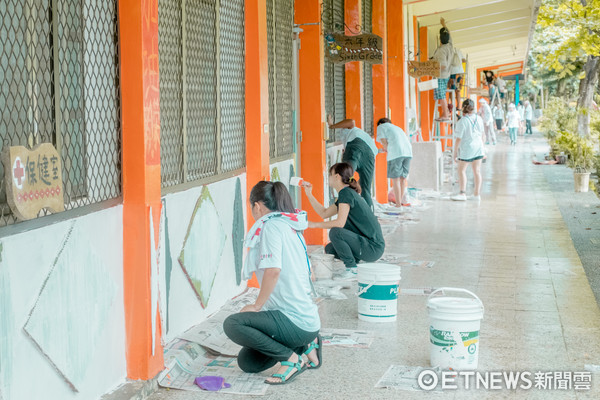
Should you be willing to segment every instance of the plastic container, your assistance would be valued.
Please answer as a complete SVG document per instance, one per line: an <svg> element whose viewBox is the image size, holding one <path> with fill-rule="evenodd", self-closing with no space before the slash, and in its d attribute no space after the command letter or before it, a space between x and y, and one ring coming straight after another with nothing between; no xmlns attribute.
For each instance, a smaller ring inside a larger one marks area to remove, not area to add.
<svg viewBox="0 0 600 400"><path fill-rule="evenodd" d="M399 266L395 265L379 263L368 263L364 264L359 264L357 276L358 282L358 318L365 321L374 322L392 322L397 320L397 298L399 291L399 282L401 278L401 271Z"/></svg>

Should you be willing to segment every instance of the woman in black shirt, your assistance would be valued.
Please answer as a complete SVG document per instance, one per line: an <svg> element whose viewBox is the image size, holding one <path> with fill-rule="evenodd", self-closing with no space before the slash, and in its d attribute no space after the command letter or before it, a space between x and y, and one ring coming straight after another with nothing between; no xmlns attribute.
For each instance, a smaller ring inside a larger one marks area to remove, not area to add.
<svg viewBox="0 0 600 400"><path fill-rule="evenodd" d="M321 218L326 219L337 215L337 219L321 222L308 222L308 228L330 229L329 236L330 242L325 248L325 252L342 260L347 268L355 268L358 261L372 262L378 260L384 252L385 244L381 228L377 219L364 199L360 196L361 190L359 183L353 177L354 171L349 163L337 163L329 169L329 186L335 189L338 194L338 200L326 209L312 194L312 185L305 181L303 185L307 196L313 208Z"/></svg>

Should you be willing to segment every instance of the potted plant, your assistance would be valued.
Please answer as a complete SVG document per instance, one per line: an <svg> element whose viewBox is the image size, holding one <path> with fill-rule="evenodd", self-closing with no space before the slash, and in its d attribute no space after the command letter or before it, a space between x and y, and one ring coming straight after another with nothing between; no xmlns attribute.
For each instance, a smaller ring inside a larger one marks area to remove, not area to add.
<svg viewBox="0 0 600 400"><path fill-rule="evenodd" d="M573 169L574 175L574 184L575 192L588 192L589 188L589 184L590 172L594 166L595 162L594 158L593 147L591 140L578 135L573 135L574 139L570 145L569 153L569 157L567 161L567 166Z"/></svg>

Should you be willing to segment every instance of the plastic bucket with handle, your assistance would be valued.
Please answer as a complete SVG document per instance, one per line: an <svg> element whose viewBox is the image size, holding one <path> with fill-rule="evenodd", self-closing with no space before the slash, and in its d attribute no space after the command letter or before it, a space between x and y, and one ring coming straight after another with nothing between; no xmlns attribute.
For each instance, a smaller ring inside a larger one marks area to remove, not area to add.
<svg viewBox="0 0 600 400"><path fill-rule="evenodd" d="M428 299L427 304L430 320L430 349L431 365L442 369L463 370L472 370L477 368L478 361L480 321L484 318L484 307L480 299L473 293L465 289L455 288L439 288L431 293ZM467 294L471 297L450 297L445 295L450 292ZM435 296L438 292L443 292L443 296Z"/></svg>
<svg viewBox="0 0 600 400"><path fill-rule="evenodd" d="M389 322L396 321L397 315L397 298L399 290L398 287L401 277L400 266L380 263L367 263L358 265L358 318L365 321L374 322Z"/></svg>

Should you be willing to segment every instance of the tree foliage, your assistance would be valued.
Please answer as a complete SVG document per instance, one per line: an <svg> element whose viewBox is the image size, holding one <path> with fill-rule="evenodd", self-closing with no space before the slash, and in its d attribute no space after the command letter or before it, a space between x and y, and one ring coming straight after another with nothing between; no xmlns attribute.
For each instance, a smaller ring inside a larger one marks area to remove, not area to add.
<svg viewBox="0 0 600 400"><path fill-rule="evenodd" d="M537 40L544 45L542 51L537 51L536 61L543 68L557 72L559 79L576 74L581 75L581 67L586 61L588 56L600 56L600 0L544 0L538 15L538 24L541 29L542 40Z"/></svg>

